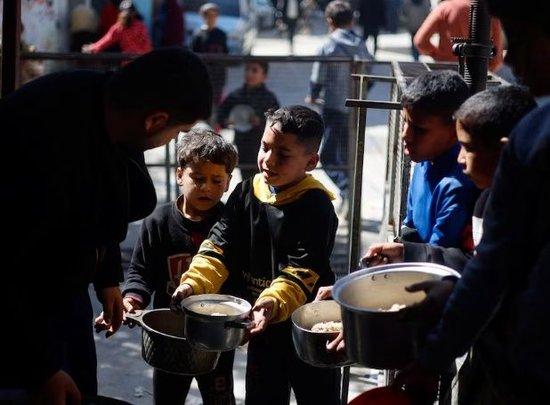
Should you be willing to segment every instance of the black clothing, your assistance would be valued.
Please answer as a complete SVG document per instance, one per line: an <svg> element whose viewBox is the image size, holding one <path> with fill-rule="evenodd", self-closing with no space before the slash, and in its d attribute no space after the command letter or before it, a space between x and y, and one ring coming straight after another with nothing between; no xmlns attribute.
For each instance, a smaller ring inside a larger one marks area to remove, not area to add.
<svg viewBox="0 0 550 405"><path fill-rule="evenodd" d="M123 290L123 296L129 293L138 295L141 299L144 307L148 306L154 293L153 308L166 308L170 306L170 298L175 289L179 285L181 276L187 269L192 258L197 252L200 245L221 215L222 203L218 206L212 216L202 221L198 222L185 218L178 208L176 202L170 202L158 206L153 213L143 221L140 234L135 246Z"/></svg>
<svg viewBox="0 0 550 405"><path fill-rule="evenodd" d="M506 381L498 381L507 390L514 390L527 403L537 403L536 398L543 398L550 381L548 365L550 361L548 315L550 311L549 297L550 277L550 184L548 175L550 171L550 104L545 104L527 115L514 129L500 159L484 219L483 238L476 250L477 254L469 262L449 299L440 323L429 337L420 359L424 367L435 370L447 364L466 351L491 319L501 325L495 333L503 349L497 358L507 365L503 367L514 380L513 386L506 385Z"/></svg>
<svg viewBox="0 0 550 405"><path fill-rule="evenodd" d="M254 88L249 88L245 85L231 92L223 101L219 107L217 115L217 121L221 126L226 127L228 123L227 121L233 108L238 105L244 105L252 107L257 118L259 118L259 124L246 131L235 130L235 135L234 142L237 147L239 154L239 164L252 165L257 166L257 157L265 125L265 112L271 109L279 109L279 103L275 94L266 87L264 83L259 86ZM253 176L258 170L255 168L245 168L241 170L243 180Z"/></svg>
<svg viewBox="0 0 550 405"><path fill-rule="evenodd" d="M195 32L191 41L191 49L197 53L224 54L230 53L229 52L226 33L222 30L216 27L210 31L202 28ZM226 80L226 72L224 64L215 62L207 61L205 62L209 72L213 88L213 100L216 105L220 102Z"/></svg>
<svg viewBox="0 0 550 405"><path fill-rule="evenodd" d="M201 243L207 236L213 224L219 220L223 206L220 202L210 217L198 222L185 217L177 207L183 196L178 201L163 204L157 207L154 212L143 221L140 235L136 244L123 291L123 296L130 295L141 300L145 308L150 302L154 293L153 308L164 308L169 307L172 293L180 283L181 275L187 270L192 258L196 254ZM211 372L196 377L204 403L208 405L227 404L235 403L233 391L233 366L234 350L222 354L215 369ZM171 374L154 369L154 402L160 405L183 404L188 393L193 377ZM227 282L221 292L225 293L236 293L229 288L231 283Z"/></svg>
<svg viewBox="0 0 550 405"><path fill-rule="evenodd" d="M216 367L212 372L202 375L196 377L198 385L204 405L234 405L235 401L233 390L233 374L232 374L235 350L222 352L219 359ZM153 377L154 401L155 405L184 405L193 379L194 377L168 373L154 368Z"/></svg>
<svg viewBox="0 0 550 405"><path fill-rule="evenodd" d="M75 292L86 290L89 282L93 280L97 289L117 285L122 278L119 243L125 238L128 222L142 218L152 211L156 203L155 190L144 163L143 153L114 145L106 132L104 120L104 91L109 84L110 74L80 71L52 74L37 79L0 101L0 119L4 135L4 148L9 152L3 161L2 174L4 212L10 213L5 220L9 238L3 247L6 272L3 277L6 323L12 332L3 336L7 343L1 345L2 371L1 386L29 388L38 385L71 360L62 349L67 323L60 329L55 326L55 320L64 319L68 310L66 306ZM37 302L42 308L37 311Z"/></svg>
<svg viewBox="0 0 550 405"><path fill-rule="evenodd" d="M271 325L262 333L251 339L248 345L248 350L246 376L246 405L264 404L269 405L289 405L291 385L295 395L298 405L334 405L339 404L340 383L340 374L339 369L326 369L310 366L299 359L295 351L291 336L291 324L290 321Z"/></svg>

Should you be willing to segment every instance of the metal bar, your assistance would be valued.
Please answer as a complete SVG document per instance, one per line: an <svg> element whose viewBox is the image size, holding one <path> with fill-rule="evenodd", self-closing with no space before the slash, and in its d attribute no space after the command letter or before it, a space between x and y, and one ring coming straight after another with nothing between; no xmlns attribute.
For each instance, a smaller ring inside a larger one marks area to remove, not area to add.
<svg viewBox="0 0 550 405"><path fill-rule="evenodd" d="M383 101L369 100L351 99L347 99L345 103L346 107L369 108L381 109L392 110L390 109L397 110L401 110L402 106L400 102Z"/></svg>
<svg viewBox="0 0 550 405"><path fill-rule="evenodd" d="M354 168L354 178L352 191L351 218L351 228L349 241L349 274L355 269L359 261L359 253L361 238L361 202L363 174L363 168L365 141L365 135L367 111L365 108L360 108L358 113L357 126L357 133Z"/></svg>
<svg viewBox="0 0 550 405"><path fill-rule="evenodd" d="M19 67L20 45L21 13L21 7L20 0L5 0L3 3L2 44L2 59L1 94L3 98L16 90L19 82Z"/></svg>
<svg viewBox="0 0 550 405"><path fill-rule="evenodd" d="M359 79L364 77L370 81L389 82L395 82L396 78L395 77L387 76L369 75L365 74L353 74L350 76L354 79Z"/></svg>
<svg viewBox="0 0 550 405"><path fill-rule="evenodd" d="M341 385L342 383L341 401L341 405L346 405L348 402L349 389L350 375L350 366L346 366L342 368L342 380Z"/></svg>

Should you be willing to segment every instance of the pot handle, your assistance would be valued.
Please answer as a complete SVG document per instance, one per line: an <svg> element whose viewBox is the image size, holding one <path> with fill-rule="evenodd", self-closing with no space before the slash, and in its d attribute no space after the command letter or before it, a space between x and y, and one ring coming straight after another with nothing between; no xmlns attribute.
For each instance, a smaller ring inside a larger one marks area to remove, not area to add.
<svg viewBox="0 0 550 405"><path fill-rule="evenodd" d="M224 325L225 328L235 328L246 329L250 327L252 323L251 321L226 321Z"/></svg>
<svg viewBox="0 0 550 405"><path fill-rule="evenodd" d="M135 313L125 313L124 315L125 319L125 323L130 327L134 327L137 323L141 328L143 325L143 316L150 311L144 310L136 310Z"/></svg>

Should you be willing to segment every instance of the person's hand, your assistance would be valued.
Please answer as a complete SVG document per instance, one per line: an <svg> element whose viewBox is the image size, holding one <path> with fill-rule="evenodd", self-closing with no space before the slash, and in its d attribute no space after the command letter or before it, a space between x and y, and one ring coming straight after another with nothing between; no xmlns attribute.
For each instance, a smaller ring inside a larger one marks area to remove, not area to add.
<svg viewBox="0 0 550 405"><path fill-rule="evenodd" d="M95 320L95 328L97 333L106 330L106 338L112 336L121 326L123 318L123 306L121 293L119 287L106 287L100 291L99 296L103 306L103 311Z"/></svg>
<svg viewBox="0 0 550 405"><path fill-rule="evenodd" d="M32 397L30 403L33 404L42 404L63 405L67 404L78 405L82 402L81 394L74 381L65 371L59 370L50 377L38 390Z"/></svg>
<svg viewBox="0 0 550 405"><path fill-rule="evenodd" d="M433 404L437 398L439 377L437 374L428 371L423 368L417 363L414 363L403 370L398 372L395 379L392 384L395 389L405 391L413 404L423 405L426 404Z"/></svg>
<svg viewBox="0 0 550 405"><path fill-rule="evenodd" d="M365 256L361 260L361 265L365 267L374 267L382 264L403 262L404 258L404 245L401 243L389 242L387 243L375 243L370 246Z"/></svg>
<svg viewBox="0 0 550 405"><path fill-rule="evenodd" d="M192 287L188 284L184 283L181 283L176 289L172 295L171 300L170 306L172 310L178 311L179 309L179 305L182 300L194 294Z"/></svg>
<svg viewBox="0 0 550 405"><path fill-rule="evenodd" d="M316 301L320 301L332 298L332 292L333 286L327 286L323 287L320 287L318 291L314 300L314 302Z"/></svg>
<svg viewBox="0 0 550 405"><path fill-rule="evenodd" d="M143 308L143 303L140 301L132 297L124 297L123 299L123 303L124 311L128 313L135 313L136 310L142 310Z"/></svg>
<svg viewBox="0 0 550 405"><path fill-rule="evenodd" d="M402 317L405 319L422 321L424 323L433 324L438 320L442 312L448 298L454 289L455 281L448 279L443 280L430 280L410 285L405 288L407 292L411 292L424 291L426 294L426 298L418 303L401 310Z"/></svg>
<svg viewBox="0 0 550 405"><path fill-rule="evenodd" d="M258 334L264 331L268 325L273 315L274 308L275 304L274 300L270 299L265 299L257 303L256 303L252 310L252 322L251 327L249 331L251 336Z"/></svg>
<svg viewBox="0 0 550 405"><path fill-rule="evenodd" d="M91 53L92 51L92 45L90 44L86 44L82 46L81 51L84 53Z"/></svg>
<svg viewBox="0 0 550 405"><path fill-rule="evenodd" d="M328 352L335 352L339 353L345 351L345 346L344 335L343 330L339 332L339 333L335 339L327 343L326 347Z"/></svg>

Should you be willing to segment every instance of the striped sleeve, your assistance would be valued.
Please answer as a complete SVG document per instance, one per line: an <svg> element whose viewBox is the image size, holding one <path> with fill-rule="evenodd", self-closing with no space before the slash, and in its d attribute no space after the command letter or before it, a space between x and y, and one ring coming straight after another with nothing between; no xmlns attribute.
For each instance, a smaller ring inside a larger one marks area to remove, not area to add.
<svg viewBox="0 0 550 405"><path fill-rule="evenodd" d="M198 253L193 258L188 270L182 275L180 283L186 283L192 287L194 294L198 294L217 293L226 279L227 279L229 274L224 262L223 250L207 238L201 245Z"/></svg>

